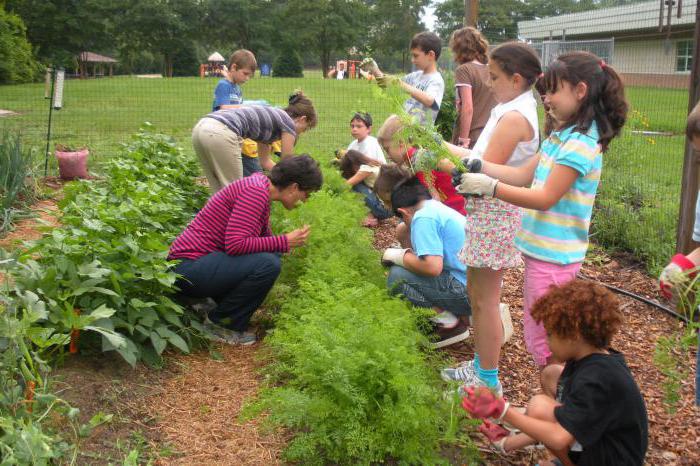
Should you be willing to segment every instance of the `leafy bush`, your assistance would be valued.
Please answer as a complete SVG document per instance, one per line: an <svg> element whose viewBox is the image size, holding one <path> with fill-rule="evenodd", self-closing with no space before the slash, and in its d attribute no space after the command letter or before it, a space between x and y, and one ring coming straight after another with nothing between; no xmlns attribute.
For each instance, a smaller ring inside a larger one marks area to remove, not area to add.
<svg viewBox="0 0 700 466"><path fill-rule="evenodd" d="M168 345L188 352L192 329L200 328L198 323L189 321L182 308L171 299L176 276L166 258L170 242L191 219L206 197L205 189L195 183L198 170L196 162L182 153L169 138L153 133L146 127L120 155L106 162L106 179L102 181L81 181L66 185L62 208L61 227L53 230L20 255L23 266L14 277L15 296L27 291L34 291L47 304L46 332L54 337L52 343L61 346L69 343L71 333L79 329L94 333L85 335L88 342L99 333L102 351L116 350L132 366L140 359L152 364L158 364L162 353Z"/></svg>
<svg viewBox="0 0 700 466"><path fill-rule="evenodd" d="M26 27L19 16L6 12L0 3L0 84L21 83L36 81L41 72L42 67L34 58L31 46L26 37Z"/></svg>
<svg viewBox="0 0 700 466"><path fill-rule="evenodd" d="M457 117L457 110L455 106L455 90L453 73L443 73L443 77L445 82L445 90L439 112L435 122L438 131L446 141L451 141L454 127Z"/></svg>
<svg viewBox="0 0 700 466"><path fill-rule="evenodd" d="M276 59L273 64L273 77L303 77L303 63L300 56L296 50L288 47L284 47Z"/></svg>
<svg viewBox="0 0 700 466"><path fill-rule="evenodd" d="M13 218L18 212L18 205L25 201L34 199L34 185L29 179L32 173L33 152L22 147L19 134L5 130L0 137L0 234L10 227Z"/></svg>

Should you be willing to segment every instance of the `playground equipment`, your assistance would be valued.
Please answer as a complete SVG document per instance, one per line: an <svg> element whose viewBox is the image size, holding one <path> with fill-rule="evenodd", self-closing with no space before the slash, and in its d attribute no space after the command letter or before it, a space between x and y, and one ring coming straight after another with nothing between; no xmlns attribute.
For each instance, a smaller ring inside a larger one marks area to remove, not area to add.
<svg viewBox="0 0 700 466"><path fill-rule="evenodd" d="M225 77L227 70L224 57L218 52L213 52L207 59L207 64L200 64L199 74L201 78L208 77Z"/></svg>

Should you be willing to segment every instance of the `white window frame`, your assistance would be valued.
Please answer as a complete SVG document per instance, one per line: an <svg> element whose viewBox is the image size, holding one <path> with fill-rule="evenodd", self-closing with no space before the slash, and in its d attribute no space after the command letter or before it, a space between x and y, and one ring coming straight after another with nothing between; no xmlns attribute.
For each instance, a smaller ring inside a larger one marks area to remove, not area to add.
<svg viewBox="0 0 700 466"><path fill-rule="evenodd" d="M675 71L675 72L680 73L690 73L692 65L693 47L693 42L691 38L686 40L680 40L676 42ZM678 60L684 60L685 65L683 69L679 69L678 64ZM681 54L682 50L685 53Z"/></svg>

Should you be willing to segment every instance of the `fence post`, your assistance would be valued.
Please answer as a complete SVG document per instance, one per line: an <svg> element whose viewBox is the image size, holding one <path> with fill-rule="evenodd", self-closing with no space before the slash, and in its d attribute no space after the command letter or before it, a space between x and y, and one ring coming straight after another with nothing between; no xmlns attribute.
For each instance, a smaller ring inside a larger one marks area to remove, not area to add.
<svg viewBox="0 0 700 466"><path fill-rule="evenodd" d="M696 154L689 141L686 141L683 169L681 198L677 236L676 251L682 253L687 253L697 245L692 239L693 229L695 218L695 208L700 182L700 167L698 158L700 154ZM696 0L696 17L694 33L692 67L690 81L688 113L694 108L700 98L700 0Z"/></svg>

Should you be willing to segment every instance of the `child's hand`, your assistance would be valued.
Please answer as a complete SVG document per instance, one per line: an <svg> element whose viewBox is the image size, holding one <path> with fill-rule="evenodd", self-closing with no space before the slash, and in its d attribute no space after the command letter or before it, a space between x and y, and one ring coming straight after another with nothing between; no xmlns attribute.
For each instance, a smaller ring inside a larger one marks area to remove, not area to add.
<svg viewBox="0 0 700 466"><path fill-rule="evenodd" d="M464 173L460 179L460 183L457 187L457 191L461 194L470 194L481 195L491 197L495 196L495 190L498 183L498 180L481 173Z"/></svg>
<svg viewBox="0 0 700 466"><path fill-rule="evenodd" d="M662 271L659 277L659 282L660 290L663 296L670 300L673 298L673 294L675 287L686 280L686 272L696 267L696 265L687 257L681 254L676 254L671 261Z"/></svg>
<svg viewBox="0 0 700 466"><path fill-rule="evenodd" d="M462 401L462 406L472 417L480 419L494 418L500 420L508 409L509 405L504 399L495 395L492 391L485 387L467 387L466 394Z"/></svg>
<svg viewBox="0 0 700 466"><path fill-rule="evenodd" d="M384 75L380 76L377 76L376 79L377 83L381 88L385 88L389 86L393 85L399 82L399 78L395 76L389 75Z"/></svg>
<svg viewBox="0 0 700 466"><path fill-rule="evenodd" d="M366 57L360 64L360 68L368 72L378 78L379 77L383 76L383 74L379 68L375 60L370 57Z"/></svg>

